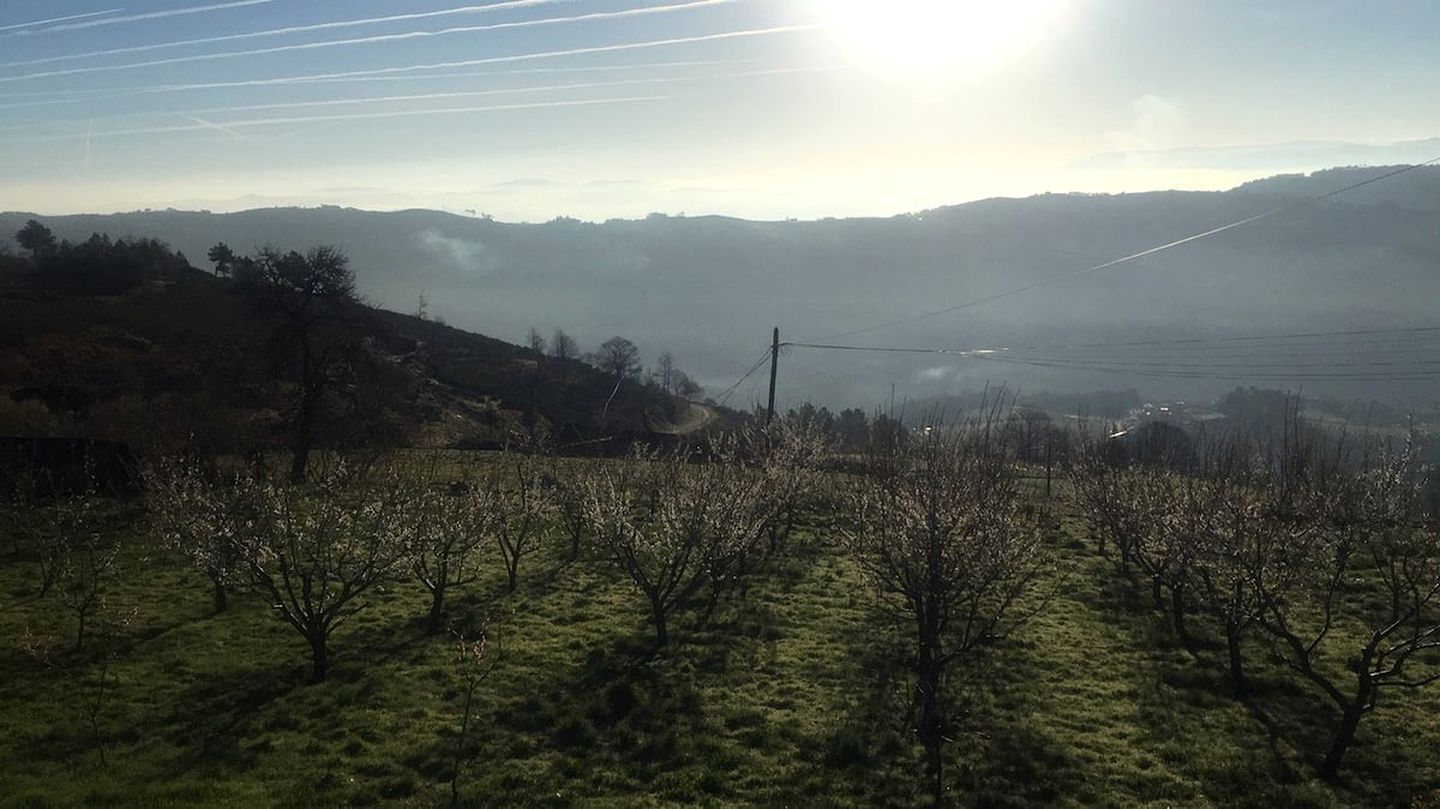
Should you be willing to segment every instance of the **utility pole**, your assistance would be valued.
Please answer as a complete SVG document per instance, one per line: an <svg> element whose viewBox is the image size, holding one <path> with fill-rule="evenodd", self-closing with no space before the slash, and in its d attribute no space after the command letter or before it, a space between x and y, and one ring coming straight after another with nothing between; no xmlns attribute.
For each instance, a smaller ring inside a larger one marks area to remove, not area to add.
<svg viewBox="0 0 1440 809"><path fill-rule="evenodd" d="M1045 468L1045 496L1047 500L1051 498L1052 490L1052 482L1053 436L1047 436L1046 443Z"/></svg>
<svg viewBox="0 0 1440 809"><path fill-rule="evenodd" d="M766 422L767 427L773 418L775 411L775 403L778 363L778 356L780 344L779 330L777 325L773 331L770 377Z"/></svg>

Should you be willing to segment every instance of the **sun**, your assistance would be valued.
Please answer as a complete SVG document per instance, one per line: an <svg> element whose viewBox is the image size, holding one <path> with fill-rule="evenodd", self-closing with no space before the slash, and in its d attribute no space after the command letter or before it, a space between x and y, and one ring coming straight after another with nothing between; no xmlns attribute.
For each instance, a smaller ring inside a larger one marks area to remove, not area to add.
<svg viewBox="0 0 1440 809"><path fill-rule="evenodd" d="M1054 22L1065 0L823 0L815 0L825 24L836 34L855 61L867 66L901 73L908 77L940 77L981 73L996 67L1009 58L1033 45Z"/></svg>

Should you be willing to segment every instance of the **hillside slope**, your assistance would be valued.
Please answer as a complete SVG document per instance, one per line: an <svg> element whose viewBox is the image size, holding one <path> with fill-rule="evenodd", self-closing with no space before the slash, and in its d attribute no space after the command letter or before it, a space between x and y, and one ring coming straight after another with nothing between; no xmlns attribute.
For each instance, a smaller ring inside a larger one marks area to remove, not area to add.
<svg viewBox="0 0 1440 809"><path fill-rule="evenodd" d="M0 434L79 434L146 442L162 432L178 442L188 435L222 445L239 444L241 435L279 442L294 381L278 371L266 343L270 335L232 285L193 270L174 281L146 285L121 295L97 296L46 290L0 289L0 395ZM377 392L365 414L338 413L329 441L398 442L413 446L485 445L533 424L562 443L580 442L616 433L658 432L696 417L692 405L630 380L622 384L582 362L544 357L524 348L419 318L359 305L347 324L374 366Z"/></svg>

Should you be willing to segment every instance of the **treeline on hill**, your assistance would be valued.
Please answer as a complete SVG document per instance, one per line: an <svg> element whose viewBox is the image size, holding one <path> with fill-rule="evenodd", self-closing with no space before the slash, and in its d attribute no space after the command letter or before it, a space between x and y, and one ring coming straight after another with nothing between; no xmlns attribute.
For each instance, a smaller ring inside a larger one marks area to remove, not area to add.
<svg viewBox="0 0 1440 809"><path fill-rule="evenodd" d="M431 320L372 309L358 296L349 259L337 248L321 246L302 253L267 247L241 257L222 244L210 250L215 276L191 268L185 257L155 240L95 237L79 245L56 240L44 226L31 220L16 236L26 253L0 252L0 343L7 348L0 367L0 436L99 438L123 442L144 452L146 445L188 443L231 454L261 447L290 449L298 470L311 449L403 445L495 445L518 426L529 433L554 433L558 441L587 446L599 437L685 430L715 419L714 408L701 414L677 397L698 397L703 392L666 352L647 373L632 342L616 336L585 356L561 329L550 344L532 339L529 350L447 327Z"/></svg>
<svg viewBox="0 0 1440 809"><path fill-rule="evenodd" d="M5 284L97 294L111 294L123 292L149 282L176 278L191 267L184 254L171 250L164 242L151 238L111 239L108 235L94 234L87 240L78 244L65 240L57 240L49 228L32 219L14 236L27 255L19 255L0 249L0 286Z"/></svg>

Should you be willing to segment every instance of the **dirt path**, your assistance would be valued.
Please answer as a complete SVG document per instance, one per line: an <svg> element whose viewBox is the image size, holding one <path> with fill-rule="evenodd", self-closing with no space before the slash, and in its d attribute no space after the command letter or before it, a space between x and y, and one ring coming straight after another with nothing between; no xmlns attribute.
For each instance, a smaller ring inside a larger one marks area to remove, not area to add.
<svg viewBox="0 0 1440 809"><path fill-rule="evenodd" d="M713 424L719 418L714 410L707 406L690 402L684 417L660 432L679 435L690 434L701 431Z"/></svg>

